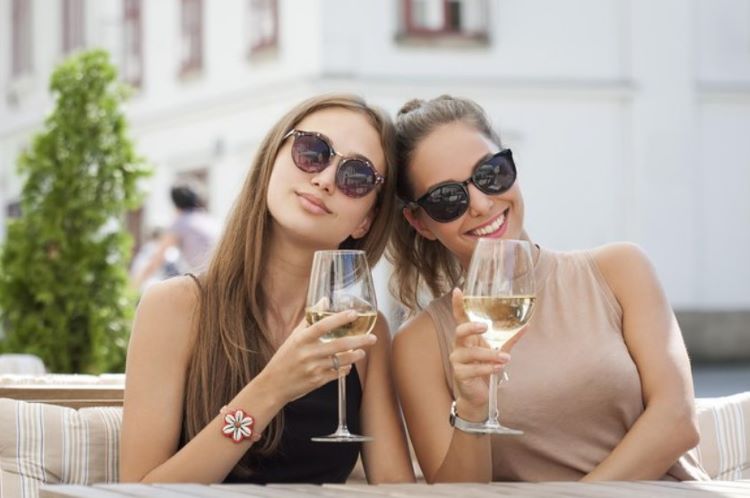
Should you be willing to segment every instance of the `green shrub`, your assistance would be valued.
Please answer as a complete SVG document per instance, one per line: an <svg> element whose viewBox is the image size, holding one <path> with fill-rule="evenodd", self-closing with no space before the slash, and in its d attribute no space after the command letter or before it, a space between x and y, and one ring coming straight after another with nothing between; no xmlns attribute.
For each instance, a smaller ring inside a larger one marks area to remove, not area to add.
<svg viewBox="0 0 750 498"><path fill-rule="evenodd" d="M25 181L21 199L21 217L8 222L6 241L0 256L0 311L5 331L0 351L32 353L41 357L50 371L99 373L105 371L122 371L135 295L127 288L127 266L132 240L121 224L125 213L139 202L136 181L147 173L143 160L137 156L127 133L127 122L120 108L127 92L117 80L117 72L104 51L95 50L76 55L61 63L52 74L50 88L55 100L54 110L45 121L44 129L34 137L30 147L19 156L18 171Z"/></svg>

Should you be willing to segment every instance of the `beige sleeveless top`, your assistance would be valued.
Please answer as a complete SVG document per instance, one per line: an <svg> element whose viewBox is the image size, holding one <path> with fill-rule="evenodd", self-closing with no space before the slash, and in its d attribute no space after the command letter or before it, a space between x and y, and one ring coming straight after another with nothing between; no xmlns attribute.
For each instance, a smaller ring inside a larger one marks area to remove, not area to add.
<svg viewBox="0 0 750 498"><path fill-rule="evenodd" d="M610 454L644 410L639 374L623 339L621 307L597 267L590 252L557 253L541 249L535 269L537 292L536 308L524 337L514 346L508 372L510 380L499 387L499 406L502 424L525 431L523 436L492 436L493 480L545 481L550 480L578 480L591 471ZM441 351L446 381L452 392L452 369L448 357L451 350L455 327L449 294L432 302L426 309L434 322ZM673 480L709 479L707 474L690 455L684 455L662 479Z"/></svg>

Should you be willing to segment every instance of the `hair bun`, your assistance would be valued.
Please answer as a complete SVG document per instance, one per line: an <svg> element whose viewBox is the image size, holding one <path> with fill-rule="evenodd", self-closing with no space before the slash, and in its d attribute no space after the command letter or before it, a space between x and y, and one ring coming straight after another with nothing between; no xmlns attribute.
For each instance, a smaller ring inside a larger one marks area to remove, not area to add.
<svg viewBox="0 0 750 498"><path fill-rule="evenodd" d="M420 107L424 104L424 100L420 99L411 99L403 105L400 109L397 114L399 116L406 114Z"/></svg>

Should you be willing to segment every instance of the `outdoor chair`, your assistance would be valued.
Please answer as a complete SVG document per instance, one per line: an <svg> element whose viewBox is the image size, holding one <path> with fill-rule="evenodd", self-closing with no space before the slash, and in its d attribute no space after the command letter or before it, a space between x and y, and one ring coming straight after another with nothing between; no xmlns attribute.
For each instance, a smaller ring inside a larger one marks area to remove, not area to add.
<svg viewBox="0 0 750 498"><path fill-rule="evenodd" d="M119 434L121 425L124 376L81 376L47 375L40 377L0 375L0 486L3 496L36 496L40 484L79 484L110 483L118 481ZM699 446L691 450L712 478L722 480L750 479L750 391L720 398L703 398L696 401L701 437ZM352 477L353 482L363 482L364 476L359 465Z"/></svg>

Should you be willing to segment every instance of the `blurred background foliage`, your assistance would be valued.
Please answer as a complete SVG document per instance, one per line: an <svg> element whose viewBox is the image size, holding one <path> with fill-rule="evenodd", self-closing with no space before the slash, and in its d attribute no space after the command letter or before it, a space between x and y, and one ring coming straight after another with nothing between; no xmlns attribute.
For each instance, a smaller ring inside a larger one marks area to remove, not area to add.
<svg viewBox="0 0 750 498"><path fill-rule="evenodd" d="M128 124L120 107L128 92L117 79L117 71L104 50L93 50L72 56L60 64L51 75L50 90L55 100L54 109L46 119L43 130L34 137L29 148L20 155L17 168L24 181L21 199L21 217L9 221L6 240L0 255L0 311L5 331L0 351L31 353L41 357L50 372L123 372L126 346L134 304L134 293L127 288L127 267L132 240L121 224L125 213L140 203L137 181L149 173L143 159L137 156L128 134Z"/></svg>

